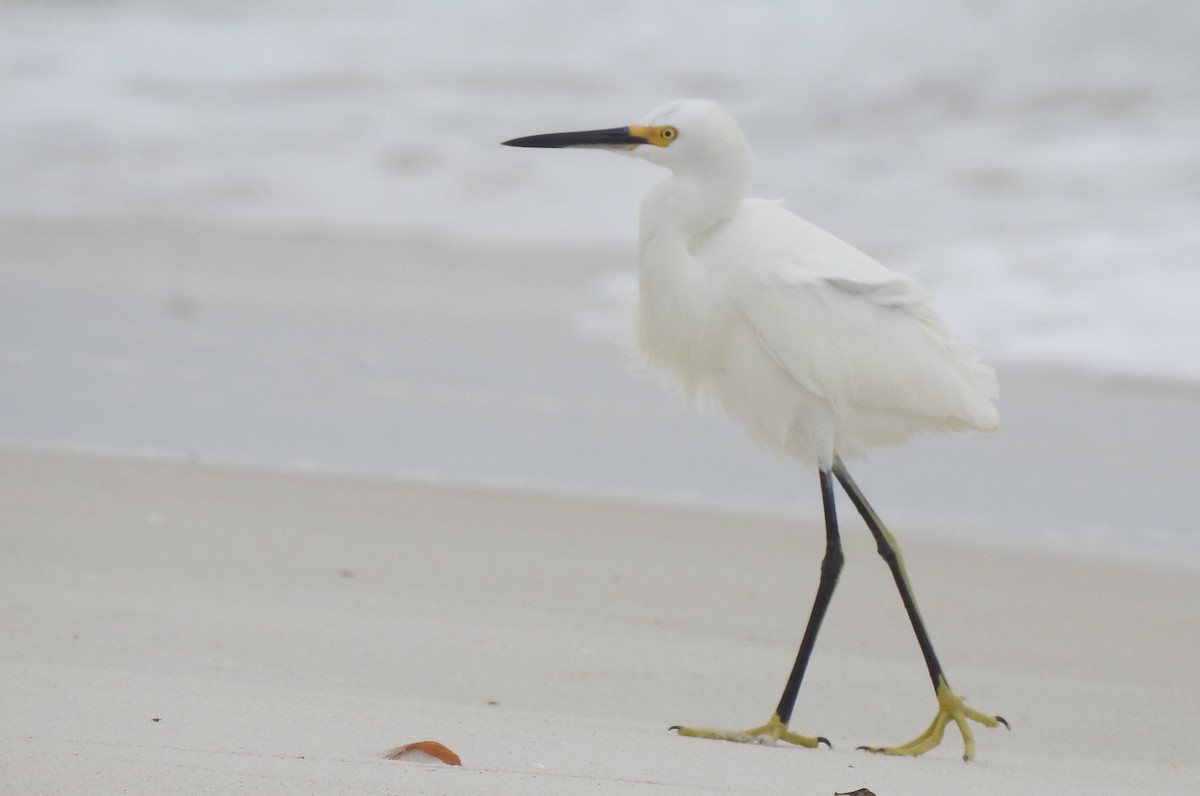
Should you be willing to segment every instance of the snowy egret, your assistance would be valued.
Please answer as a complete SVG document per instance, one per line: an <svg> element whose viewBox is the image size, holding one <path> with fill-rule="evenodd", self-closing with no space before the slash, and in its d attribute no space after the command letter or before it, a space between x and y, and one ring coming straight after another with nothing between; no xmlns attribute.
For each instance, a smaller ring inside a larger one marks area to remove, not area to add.
<svg viewBox="0 0 1200 796"><path fill-rule="evenodd" d="M794 665L777 708L766 724L739 732L673 726L681 735L748 742L787 742L812 748L829 741L788 731L800 686L843 564L835 504L835 479L863 518L893 576L928 669L939 707L931 725L913 740L896 746L859 748L888 754L919 755L940 744L947 724L953 721L963 737L965 761L974 756L974 739L968 720L993 728L1006 720L968 708L949 686L917 608L898 546L849 474L842 457L862 456L871 446L897 444L919 431L993 430L998 426L996 374L949 332L932 309L927 295L913 282L773 202L745 199L752 172L748 145L736 122L715 102L683 99L662 105L639 124L617 128L528 136L503 143L516 147L605 149L641 158L672 172L649 191L641 206L638 251L638 343L650 365L672 376L686 394L711 401L767 448L778 450L817 470L825 520L826 544L816 596Z"/></svg>

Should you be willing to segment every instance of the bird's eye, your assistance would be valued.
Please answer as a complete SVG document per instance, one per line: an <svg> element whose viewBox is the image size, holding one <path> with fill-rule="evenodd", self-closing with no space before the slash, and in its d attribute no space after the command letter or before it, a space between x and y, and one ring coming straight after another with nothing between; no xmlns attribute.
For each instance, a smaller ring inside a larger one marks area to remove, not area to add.
<svg viewBox="0 0 1200 796"><path fill-rule="evenodd" d="M665 126L660 129L659 134L660 138L665 142L669 142L673 140L677 137L677 130L671 126Z"/></svg>

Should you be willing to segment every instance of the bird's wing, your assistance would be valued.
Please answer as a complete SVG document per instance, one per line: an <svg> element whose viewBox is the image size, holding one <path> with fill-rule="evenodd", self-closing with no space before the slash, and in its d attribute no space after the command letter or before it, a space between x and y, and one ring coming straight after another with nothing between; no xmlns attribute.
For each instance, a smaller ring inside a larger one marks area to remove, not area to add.
<svg viewBox="0 0 1200 796"><path fill-rule="evenodd" d="M728 287L744 318L775 362L804 388L830 402L836 412L854 410L921 417L953 427L994 428L998 421L993 401L996 395L995 371L979 363L976 354L952 336L931 308L927 294L912 281L890 270L853 247L779 207L748 226L761 240L777 242L757 251L754 265L740 268Z"/></svg>
<svg viewBox="0 0 1200 796"><path fill-rule="evenodd" d="M790 211L779 202L748 199L729 229L731 239L751 237L754 243L743 241L736 244L744 251L754 249L760 262L772 264L787 264L810 275L865 284L879 284L907 280L865 253L827 231Z"/></svg>

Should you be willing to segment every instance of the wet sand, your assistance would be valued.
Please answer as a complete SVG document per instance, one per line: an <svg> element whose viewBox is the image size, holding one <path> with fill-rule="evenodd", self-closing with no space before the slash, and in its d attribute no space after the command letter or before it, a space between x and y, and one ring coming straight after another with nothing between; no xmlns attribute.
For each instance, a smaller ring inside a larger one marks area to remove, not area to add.
<svg viewBox="0 0 1200 796"><path fill-rule="evenodd" d="M722 418L694 412L637 367L621 343L632 286L630 251L460 249L429 241L280 229L275 231L182 225L11 221L0 223L0 319L0 442L26 447L140 452L273 467L499 484L820 516L815 477L795 463L764 453ZM1200 393L1185 386L1022 368L1000 361L1002 429L995 435L924 436L854 466L855 475L886 519L940 528L961 538L1055 546L1070 551L1200 561L1200 496L1188 477L1200 445Z"/></svg>

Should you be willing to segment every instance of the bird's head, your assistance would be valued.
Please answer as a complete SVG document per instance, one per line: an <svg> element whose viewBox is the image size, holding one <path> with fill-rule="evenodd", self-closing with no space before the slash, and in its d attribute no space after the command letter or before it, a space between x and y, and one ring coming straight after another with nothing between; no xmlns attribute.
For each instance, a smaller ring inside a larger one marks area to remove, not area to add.
<svg viewBox="0 0 1200 796"><path fill-rule="evenodd" d="M694 168L704 168L723 161L747 159L747 144L735 121L716 103L710 100L684 99L669 102L654 110L639 123L621 127L528 136L503 142L506 146L545 148L587 148L604 149L641 158L677 173Z"/></svg>

